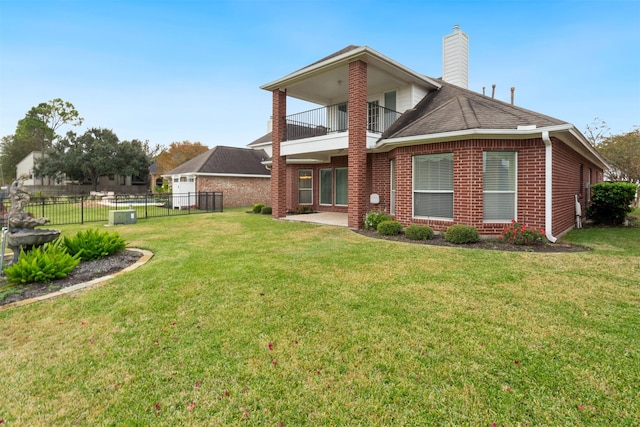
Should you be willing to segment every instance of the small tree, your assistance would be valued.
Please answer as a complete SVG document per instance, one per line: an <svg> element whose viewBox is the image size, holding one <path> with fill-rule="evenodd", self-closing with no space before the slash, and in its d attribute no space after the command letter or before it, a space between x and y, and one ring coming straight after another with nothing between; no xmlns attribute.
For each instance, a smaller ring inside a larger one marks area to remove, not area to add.
<svg viewBox="0 0 640 427"><path fill-rule="evenodd" d="M630 206L635 197L637 189L637 185L632 183L624 182L602 182L591 186L592 191L591 204L587 209L587 217L593 220L597 223L615 225L622 224L626 218L627 214L633 210Z"/></svg>
<svg viewBox="0 0 640 427"><path fill-rule="evenodd" d="M209 150L209 148L199 142L192 143L188 141L184 141L182 142L172 142L168 149L163 150L156 158L156 166L159 173L162 174L166 173L174 169L180 165L188 161Z"/></svg>

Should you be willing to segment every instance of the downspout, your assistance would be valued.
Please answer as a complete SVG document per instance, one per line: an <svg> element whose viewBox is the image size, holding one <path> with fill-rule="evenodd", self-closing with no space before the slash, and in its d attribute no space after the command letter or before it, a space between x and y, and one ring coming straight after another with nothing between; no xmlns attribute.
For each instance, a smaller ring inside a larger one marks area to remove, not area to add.
<svg viewBox="0 0 640 427"><path fill-rule="evenodd" d="M552 227L552 166L553 168L552 159L552 143L550 139L548 131L542 131L542 139L545 145L545 229L546 237L551 243L555 243L558 239L551 234Z"/></svg>

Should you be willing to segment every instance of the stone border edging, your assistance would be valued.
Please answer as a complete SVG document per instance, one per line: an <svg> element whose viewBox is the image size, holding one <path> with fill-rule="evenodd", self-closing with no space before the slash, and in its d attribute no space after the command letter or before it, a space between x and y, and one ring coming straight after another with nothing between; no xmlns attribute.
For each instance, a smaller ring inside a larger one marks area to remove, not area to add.
<svg viewBox="0 0 640 427"><path fill-rule="evenodd" d="M142 255L136 262L120 271L85 282L73 285L48 294L15 302L0 306L0 311L11 308L30 304L36 302L71 294L78 291L92 288L102 284L107 281L119 275L133 270L143 265L153 257L153 253L147 250L134 248L125 248L128 250L142 253Z"/></svg>

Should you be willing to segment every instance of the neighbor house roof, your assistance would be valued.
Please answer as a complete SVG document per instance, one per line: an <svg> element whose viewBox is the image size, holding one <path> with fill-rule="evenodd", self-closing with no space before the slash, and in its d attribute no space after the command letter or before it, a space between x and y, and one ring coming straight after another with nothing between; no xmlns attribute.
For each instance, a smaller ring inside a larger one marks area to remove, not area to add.
<svg viewBox="0 0 640 427"><path fill-rule="evenodd" d="M175 168L164 175L180 175L185 174L208 175L256 175L269 176L270 172L261 162L269 158L263 150L244 148L221 146L217 146L209 150Z"/></svg>

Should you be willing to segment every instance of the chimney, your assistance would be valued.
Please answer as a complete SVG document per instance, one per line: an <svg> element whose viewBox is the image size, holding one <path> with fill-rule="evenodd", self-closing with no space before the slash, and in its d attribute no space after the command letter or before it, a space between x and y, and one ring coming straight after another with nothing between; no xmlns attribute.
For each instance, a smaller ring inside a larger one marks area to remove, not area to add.
<svg viewBox="0 0 640 427"><path fill-rule="evenodd" d="M511 105L514 105L514 97L515 87L511 87L510 89L511 93Z"/></svg>
<svg viewBox="0 0 640 427"><path fill-rule="evenodd" d="M442 76L443 80L450 83L466 89L468 88L468 38L467 34L460 30L458 25L454 25L452 34L447 35L443 37L443 54L442 65L443 69Z"/></svg>

